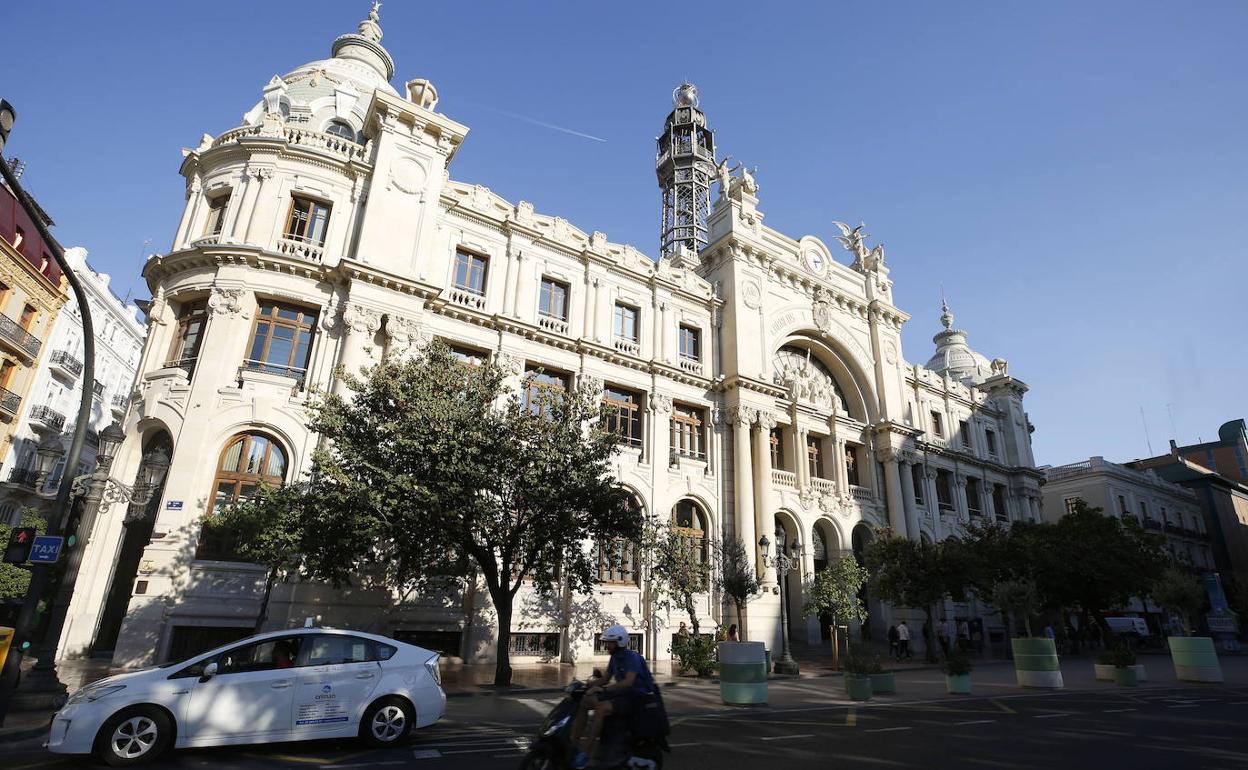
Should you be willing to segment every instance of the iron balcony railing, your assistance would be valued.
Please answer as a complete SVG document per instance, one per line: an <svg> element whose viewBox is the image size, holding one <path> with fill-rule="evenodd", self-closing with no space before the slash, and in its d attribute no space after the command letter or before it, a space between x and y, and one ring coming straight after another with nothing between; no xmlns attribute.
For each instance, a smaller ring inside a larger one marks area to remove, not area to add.
<svg viewBox="0 0 1248 770"><path fill-rule="evenodd" d="M83 368L83 362L71 353L63 350L59 350L52 353L49 360L51 366L55 368L59 368L74 377L81 375Z"/></svg>
<svg viewBox="0 0 1248 770"><path fill-rule="evenodd" d="M296 380L300 386L304 383L307 369L298 367L289 367L258 360L244 360L241 370L258 372L286 377Z"/></svg>
<svg viewBox="0 0 1248 770"><path fill-rule="evenodd" d="M37 422L42 424L51 430L59 432L64 426L65 420L65 415L47 406L41 405L35 405L30 412L30 418L32 422Z"/></svg>
<svg viewBox="0 0 1248 770"><path fill-rule="evenodd" d="M162 367L167 369L174 368L182 369L185 372L188 379L192 376L198 358L192 357L166 361Z"/></svg>
<svg viewBox="0 0 1248 770"><path fill-rule="evenodd" d="M34 488L38 480L38 471L33 469L21 468L15 468L11 470L8 480L8 482L23 487Z"/></svg>
<svg viewBox="0 0 1248 770"><path fill-rule="evenodd" d="M111 402L113 409L123 411L127 408L129 401L129 397L124 394L118 394L112 398Z"/></svg>
<svg viewBox="0 0 1248 770"><path fill-rule="evenodd" d="M21 401L21 397L15 393L4 388L0 387L0 410L11 415L16 415L20 407Z"/></svg>
<svg viewBox="0 0 1248 770"><path fill-rule="evenodd" d="M4 314L0 314L0 336L19 348L33 358L37 357L41 348L41 341L19 325L16 321Z"/></svg>

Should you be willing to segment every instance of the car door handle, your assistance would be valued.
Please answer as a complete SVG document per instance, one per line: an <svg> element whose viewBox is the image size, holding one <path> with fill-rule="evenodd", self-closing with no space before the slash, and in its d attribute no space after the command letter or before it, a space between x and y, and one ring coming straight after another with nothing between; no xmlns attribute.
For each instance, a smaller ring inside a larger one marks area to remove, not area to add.
<svg viewBox="0 0 1248 770"><path fill-rule="evenodd" d="M171 694L177 695L181 695L190 693L189 692L189 690L181 690L177 691L175 691Z"/></svg>
<svg viewBox="0 0 1248 770"><path fill-rule="evenodd" d="M284 689L290 687L290 682L286 680L279 681L271 683L271 688L276 689Z"/></svg>
<svg viewBox="0 0 1248 770"><path fill-rule="evenodd" d="M356 675L356 679L370 679L374 677L374 674L370 672L363 672L365 673L360 673Z"/></svg>

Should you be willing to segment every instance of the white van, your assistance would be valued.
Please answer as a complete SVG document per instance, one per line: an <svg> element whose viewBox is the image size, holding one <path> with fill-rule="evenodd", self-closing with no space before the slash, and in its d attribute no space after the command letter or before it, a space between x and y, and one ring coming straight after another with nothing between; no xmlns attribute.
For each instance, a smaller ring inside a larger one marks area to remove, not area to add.
<svg viewBox="0 0 1248 770"><path fill-rule="evenodd" d="M1113 633L1121 635L1136 635L1140 637L1146 637L1150 635L1150 632L1146 622L1143 618L1135 617L1105 617L1106 622Z"/></svg>

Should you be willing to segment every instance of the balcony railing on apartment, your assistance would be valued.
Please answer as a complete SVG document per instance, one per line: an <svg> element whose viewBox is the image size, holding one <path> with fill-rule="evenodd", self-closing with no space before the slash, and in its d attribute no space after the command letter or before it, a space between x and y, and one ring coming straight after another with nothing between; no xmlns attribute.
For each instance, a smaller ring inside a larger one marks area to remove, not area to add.
<svg viewBox="0 0 1248 770"><path fill-rule="evenodd" d="M1163 527L1161 522L1150 518L1144 520L1143 524L1144 528L1156 531L1161 531Z"/></svg>
<svg viewBox="0 0 1248 770"><path fill-rule="evenodd" d="M0 411L12 415L16 415L21 406L21 397L15 393L4 388L0 387Z"/></svg>
<svg viewBox="0 0 1248 770"><path fill-rule="evenodd" d="M240 368L243 371L260 372L294 379L301 385L305 382L307 369L296 367L289 367L258 360L245 360Z"/></svg>
<svg viewBox="0 0 1248 770"><path fill-rule="evenodd" d="M864 502L874 502L874 495L869 488L852 485L850 487L851 496L856 500Z"/></svg>
<svg viewBox="0 0 1248 770"><path fill-rule="evenodd" d="M58 370L71 377L75 378L82 374L83 366L83 362L75 356L67 351L61 350L57 350L52 353L49 359L49 365L54 370Z"/></svg>
<svg viewBox="0 0 1248 770"><path fill-rule="evenodd" d="M166 361L162 368L176 368L181 369L185 372L188 379L192 376L198 358L189 358L179 359Z"/></svg>
<svg viewBox="0 0 1248 770"><path fill-rule="evenodd" d="M20 468L15 468L11 470L8 479L9 483L32 489L36 487L38 480L38 471L34 469Z"/></svg>
<svg viewBox="0 0 1248 770"><path fill-rule="evenodd" d="M35 405L30 412L30 419L33 423L37 423L50 430L57 432L61 431L64 426L66 420L65 415L49 407L42 405Z"/></svg>
<svg viewBox="0 0 1248 770"><path fill-rule="evenodd" d="M0 337L30 356L32 359L37 357L41 348L41 341L21 326L11 318L4 314L0 314Z"/></svg>

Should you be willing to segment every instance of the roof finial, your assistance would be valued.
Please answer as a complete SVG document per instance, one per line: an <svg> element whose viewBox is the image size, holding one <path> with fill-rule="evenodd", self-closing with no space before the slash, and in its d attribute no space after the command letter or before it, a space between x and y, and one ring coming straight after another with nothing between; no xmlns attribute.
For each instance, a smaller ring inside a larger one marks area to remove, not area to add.
<svg viewBox="0 0 1248 770"><path fill-rule="evenodd" d="M360 22L357 29L358 34L374 42L379 42L383 35L380 25L379 14L379 10L382 4L377 0L373 0L371 8L366 19Z"/></svg>
<svg viewBox="0 0 1248 770"><path fill-rule="evenodd" d="M945 329L951 329L954 321L954 317L950 312L947 300L943 291L943 284L941 290L941 306L942 312L940 319Z"/></svg>

